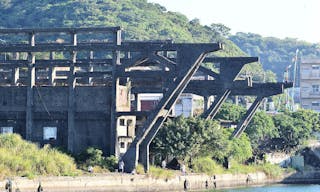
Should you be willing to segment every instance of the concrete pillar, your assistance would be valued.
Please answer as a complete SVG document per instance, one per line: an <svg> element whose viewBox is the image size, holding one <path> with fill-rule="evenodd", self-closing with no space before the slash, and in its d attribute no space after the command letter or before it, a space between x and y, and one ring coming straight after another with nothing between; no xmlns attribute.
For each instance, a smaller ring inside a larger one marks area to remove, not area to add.
<svg viewBox="0 0 320 192"><path fill-rule="evenodd" d="M134 99L132 104L133 106L134 111L141 111L140 96L138 93L134 93Z"/></svg>
<svg viewBox="0 0 320 192"><path fill-rule="evenodd" d="M33 99L33 88L35 85L35 66L34 68L35 61L35 57L34 53L29 52L28 55L28 74L27 91L27 95L26 114L26 138L27 140L31 140L32 139L33 119L33 104L34 106ZM34 33L30 33L29 36L29 45L31 46L35 46L35 35Z"/></svg>
<svg viewBox="0 0 320 192"><path fill-rule="evenodd" d="M119 79L117 74L116 73L116 68L120 63L120 51L113 51L112 60L113 69L112 74L112 89L111 102L112 100L111 107L111 116L110 135L110 150L109 150L111 155L119 156L119 148L118 139L117 128L118 126L116 113L117 111L117 93L119 85ZM121 45L121 30L118 30L114 35L113 40L114 44L119 45Z"/></svg>
<svg viewBox="0 0 320 192"><path fill-rule="evenodd" d="M235 97L234 95L235 105L239 105L239 98L237 95Z"/></svg>
<svg viewBox="0 0 320 192"><path fill-rule="evenodd" d="M70 69L68 77L68 150L71 152L75 152L75 142L74 144L76 130L75 129L75 72L76 54L78 53L74 51L70 53L71 56L70 61L71 59ZM74 32L72 35L73 43L72 41L73 45L77 45L76 39L76 35Z"/></svg>
<svg viewBox="0 0 320 192"><path fill-rule="evenodd" d="M49 75L49 84L53 86L55 85L56 70L54 66L50 67L49 68L49 73L48 71ZM55 52L50 52L50 60L54 60L55 54Z"/></svg>
<svg viewBox="0 0 320 192"><path fill-rule="evenodd" d="M91 60L89 63L88 72L93 72L93 67L91 63ZM90 51L89 59L92 60L94 59L94 52L92 51ZM93 84L92 79L92 77L88 77L87 82L88 84L92 85Z"/></svg>
<svg viewBox="0 0 320 192"><path fill-rule="evenodd" d="M19 75L19 66L18 66L14 68L12 68L12 85L16 85L14 86L18 85ZM14 56L14 60L19 60L19 52L16 52Z"/></svg>
<svg viewBox="0 0 320 192"><path fill-rule="evenodd" d="M207 111L209 109L210 105L210 97L208 96L203 96L204 102L204 111Z"/></svg>

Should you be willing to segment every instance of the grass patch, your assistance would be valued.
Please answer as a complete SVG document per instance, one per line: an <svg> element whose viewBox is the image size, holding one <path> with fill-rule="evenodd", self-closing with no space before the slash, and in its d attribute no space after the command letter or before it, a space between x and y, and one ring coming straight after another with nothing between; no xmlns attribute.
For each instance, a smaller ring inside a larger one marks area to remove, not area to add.
<svg viewBox="0 0 320 192"><path fill-rule="evenodd" d="M169 179L174 177L174 175L175 175L173 170L170 170L157 167L153 166L150 166L150 168L148 174L152 177L158 179Z"/></svg>
<svg viewBox="0 0 320 192"><path fill-rule="evenodd" d="M23 140L20 135L14 134L4 134L0 136L0 177L17 176L23 176L31 178L35 176L35 175L70 176L78 175L80 173L77 169L73 159L69 156L55 149L46 146L40 149L34 144L30 142Z"/></svg>
<svg viewBox="0 0 320 192"><path fill-rule="evenodd" d="M268 163L261 165L258 166L258 170L263 171L267 176L273 178L277 178L284 174L284 169L278 166L279 165L275 165Z"/></svg>
<svg viewBox="0 0 320 192"><path fill-rule="evenodd" d="M239 163L236 161L231 161L231 168L227 170L225 169L219 164L215 161L209 157L203 157L195 159L194 158L193 165L193 171L199 173L204 173L209 175L220 174L224 174L228 173L235 174L245 174L259 172L263 172L270 178L275 178L279 177L283 174L285 169L282 168L277 165L275 165L268 163L257 165L254 164L250 165L246 165Z"/></svg>
<svg viewBox="0 0 320 192"><path fill-rule="evenodd" d="M195 159L194 159L192 163L193 171L199 173L205 173L209 175L217 174L221 174L225 172L222 166L220 165L215 161L209 157L203 157Z"/></svg>
<svg viewBox="0 0 320 192"><path fill-rule="evenodd" d="M143 165L139 164L136 166L136 173L139 174L145 174L144 168Z"/></svg>
<svg viewBox="0 0 320 192"><path fill-rule="evenodd" d="M270 178L275 178L279 177L284 173L284 169L280 167L277 165L275 165L268 163L257 165L254 164L250 165L246 165L240 164L236 162L232 162L231 164L231 168L228 170L227 171L228 173L237 174L245 174L257 172L263 172Z"/></svg>

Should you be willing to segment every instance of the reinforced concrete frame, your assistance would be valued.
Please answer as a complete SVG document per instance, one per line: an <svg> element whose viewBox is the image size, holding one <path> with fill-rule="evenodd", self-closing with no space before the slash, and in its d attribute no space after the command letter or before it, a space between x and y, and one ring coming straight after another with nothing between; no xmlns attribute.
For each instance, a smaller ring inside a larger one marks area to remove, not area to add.
<svg viewBox="0 0 320 192"><path fill-rule="evenodd" d="M122 41L120 27L107 27L103 28L59 28L37 29L0 29L0 35L23 35L28 37L26 42L0 44L0 53L15 53L14 60L0 60L0 69L11 69L12 78L9 84L13 86L27 86L26 119L26 139L30 139L32 135L34 103L33 92L36 85L36 69L42 67L49 68L49 86L55 86L61 82L56 76L55 67L68 67L67 79L68 93L67 121L68 127L68 142L67 147L69 151L74 152L75 131L75 88L77 84L77 79L83 78L85 83L91 85L95 84L94 78L103 78L102 86L111 85L111 102L110 125L111 131L109 137L112 142L109 148L110 153L120 157L117 129L119 125L119 117L126 116L146 116L146 120L141 128L137 130L135 137L129 148L122 158L125 163L125 171L130 172L134 170L138 162L143 163L146 172L149 168L149 145L170 113L172 107L182 92L193 93L204 97L204 112L201 116L206 119L211 119L216 115L222 104L229 95L250 95L257 96L255 101L242 120L233 134L233 137L239 137L252 118L263 98L273 95L282 93L285 88L292 87L291 83L267 83L261 84L253 83L249 77L241 80L237 79L238 75L245 64L258 61L258 57L207 57L208 53L217 51L222 49L222 45L218 43L174 43L170 41L136 41L130 42ZM162 98L154 110L150 112L134 111L120 111L118 100L118 93L120 84L125 84L130 87L130 93L135 95L134 105L138 107L139 93L164 93ZM39 34L64 34L70 37L68 42L37 42L36 39ZM87 34L107 34L107 40L99 41L81 41L78 35ZM206 62L219 63L219 73L215 72L201 65ZM95 51L104 51L110 53L110 57L102 59L95 59L93 55ZM55 59L55 52L69 52L69 59ZM28 74L26 83L20 76L20 68L27 68ZM207 76L204 80L191 80L197 71ZM35 55L40 52L50 53L49 59L37 59ZM93 71L92 65L103 65L106 69L102 71ZM77 57L82 50L90 53L87 59ZM209 106L209 96L216 96L215 101ZM27 60L19 59L23 53L27 53ZM76 68L85 68L89 69L84 71L77 71ZM209 80L209 76L214 80Z"/></svg>

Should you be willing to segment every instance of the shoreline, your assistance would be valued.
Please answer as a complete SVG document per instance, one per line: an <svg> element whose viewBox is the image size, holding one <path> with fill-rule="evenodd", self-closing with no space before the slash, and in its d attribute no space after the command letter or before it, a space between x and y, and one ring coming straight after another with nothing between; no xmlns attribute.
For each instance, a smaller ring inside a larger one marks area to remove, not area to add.
<svg viewBox="0 0 320 192"><path fill-rule="evenodd" d="M136 191L184 191L186 188L191 191L217 189L223 189L243 187L250 187L274 184L320 184L320 171L311 171L309 172L298 172L287 175L280 178L268 178L265 173L261 172L246 174L222 174L210 176L203 174L198 174L178 175L170 179L158 179L145 175L137 175L113 173L71 177L66 176L48 177L39 177L32 179L17 177L12 178L13 190L14 191L19 188L21 192L36 191L40 181L44 191L60 192L63 191L102 191L106 192L111 191L127 192ZM7 181L6 179L0 181L0 192L4 187Z"/></svg>

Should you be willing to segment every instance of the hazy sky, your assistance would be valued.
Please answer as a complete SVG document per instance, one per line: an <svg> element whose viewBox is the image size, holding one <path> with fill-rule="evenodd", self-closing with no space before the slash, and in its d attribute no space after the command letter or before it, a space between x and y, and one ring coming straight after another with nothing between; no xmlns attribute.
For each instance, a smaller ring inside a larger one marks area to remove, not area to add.
<svg viewBox="0 0 320 192"><path fill-rule="evenodd" d="M186 15L189 19L198 18L202 24L221 23L231 28L231 33L240 32L248 32L257 33L263 36L272 36L281 38L290 37L315 43L320 41L320 0L148 0L148 2L155 2L165 6L168 10L182 13Z"/></svg>

